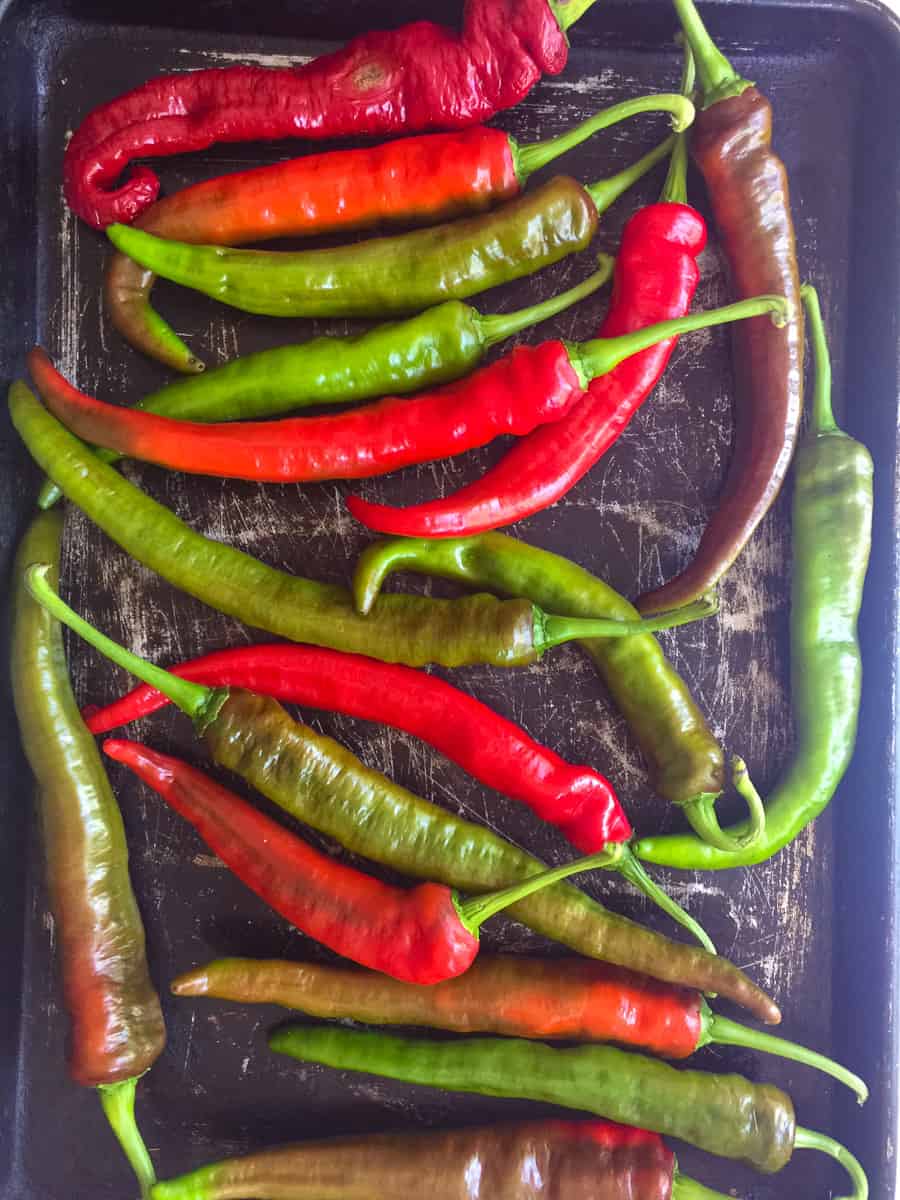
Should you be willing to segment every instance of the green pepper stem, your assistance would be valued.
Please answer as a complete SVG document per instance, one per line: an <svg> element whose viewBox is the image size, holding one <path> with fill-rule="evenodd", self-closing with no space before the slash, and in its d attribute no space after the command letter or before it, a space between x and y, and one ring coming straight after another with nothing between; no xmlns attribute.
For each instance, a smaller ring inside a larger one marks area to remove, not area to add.
<svg viewBox="0 0 900 1200"><path fill-rule="evenodd" d="M542 302L508 314L496 314L477 317L477 324L484 348L488 348L526 328L544 321L560 313L603 287L610 280L616 261L610 256L602 253L597 256L598 270L580 284Z"/></svg>
<svg viewBox="0 0 900 1200"><path fill-rule="evenodd" d="M665 160L672 150L675 142L675 136L671 136L630 165L614 175L588 185L585 189L592 199L599 214L603 214L617 200L628 191L659 163Z"/></svg>
<svg viewBox="0 0 900 1200"><path fill-rule="evenodd" d="M715 45L700 17L693 0L674 0L674 5L689 45L697 63L697 69L704 97L704 107L708 107L721 100L739 95L753 84L739 76L729 61Z"/></svg>
<svg viewBox="0 0 900 1200"><path fill-rule="evenodd" d="M456 907L461 922L474 936L485 921L500 911L536 892L574 874L597 869L608 869L617 860L619 848L617 844L596 854L544 871L508 888L461 902L457 900Z"/></svg>
<svg viewBox="0 0 900 1200"><path fill-rule="evenodd" d="M660 197L660 203L687 204L687 133L681 130L676 137L669 164L667 175ZM680 90L683 95L691 97L695 83L695 61L689 45L685 39L684 44L684 58Z"/></svg>
<svg viewBox="0 0 900 1200"><path fill-rule="evenodd" d="M709 1188L693 1179L680 1173L676 1163L673 1174L672 1189L671 1194L672 1200L733 1200L732 1197Z"/></svg>
<svg viewBox="0 0 900 1200"><path fill-rule="evenodd" d="M625 879L693 935L700 944L711 954L717 954L715 945L701 925L658 885L653 881L628 847L624 847L625 852L616 868Z"/></svg>
<svg viewBox="0 0 900 1200"><path fill-rule="evenodd" d="M113 662L164 694L169 700L190 717L201 731L215 717L227 697L227 690L210 688L178 677L140 658L98 631L67 605L49 583L49 564L31 564L26 573L26 585L30 595L54 617L72 630Z"/></svg>
<svg viewBox="0 0 900 1200"><path fill-rule="evenodd" d="M812 427L815 434L829 433L837 430L832 407L832 370L827 335L816 289L808 283L801 286L801 297L807 312L809 333L814 353L815 373L812 406Z"/></svg>
<svg viewBox="0 0 900 1200"><path fill-rule="evenodd" d="M701 1009L702 1031L697 1048L710 1044L738 1046L773 1055L809 1066L826 1074L845 1085L855 1093L860 1104L864 1104L869 1094L867 1086L861 1078L830 1058L787 1040L761 1031L746 1027L712 1011L704 1001Z"/></svg>
<svg viewBox="0 0 900 1200"><path fill-rule="evenodd" d="M860 1163L845 1147L827 1135L797 1125L794 1141L794 1149L807 1149L816 1150L830 1156L845 1169L850 1177L854 1187L853 1195L836 1197L833 1200L868 1200L869 1192L868 1180Z"/></svg>
<svg viewBox="0 0 900 1200"><path fill-rule="evenodd" d="M676 627L709 617L718 611L718 600L714 593L685 606L647 618L631 620L618 620L614 618L584 618L543 614L542 627L539 638L537 628L535 640L536 648L543 650L568 642L581 639L631 636L657 632Z"/></svg>
<svg viewBox="0 0 900 1200"><path fill-rule="evenodd" d="M766 811L763 801L751 780L744 760L735 755L732 759L732 780L735 788L748 805L749 815L745 832L738 836L727 832L720 826L715 810L715 804L720 794L702 793L682 803L687 819L698 836L710 845L726 852L737 852L748 849L762 837L766 828Z"/></svg>
<svg viewBox="0 0 900 1200"><path fill-rule="evenodd" d="M572 129L556 137L528 146L520 146L510 137L510 143L517 176L523 185L531 174L547 165L569 150L578 146L598 132L615 125L633 116L650 112L668 112L672 114L672 127L677 132L687 129L694 119L694 106L688 96L677 93L659 93L622 102L601 111Z"/></svg>
<svg viewBox="0 0 900 1200"><path fill-rule="evenodd" d="M597 0L549 0L549 6L563 33L579 20L592 6Z"/></svg>
<svg viewBox="0 0 900 1200"><path fill-rule="evenodd" d="M716 309L654 324L618 337L597 339L581 344L566 344L572 364L586 388L595 377L609 373L625 359L662 341L694 331L763 315L770 315L775 325L781 329L791 316L791 306L785 297L774 295L761 295Z"/></svg>
<svg viewBox="0 0 900 1200"><path fill-rule="evenodd" d="M99 1085L97 1089L105 1115L131 1166L140 1185L142 1200L148 1200L152 1187L156 1181L156 1174L147 1149L136 1122L134 1109L137 1077L112 1084Z"/></svg>

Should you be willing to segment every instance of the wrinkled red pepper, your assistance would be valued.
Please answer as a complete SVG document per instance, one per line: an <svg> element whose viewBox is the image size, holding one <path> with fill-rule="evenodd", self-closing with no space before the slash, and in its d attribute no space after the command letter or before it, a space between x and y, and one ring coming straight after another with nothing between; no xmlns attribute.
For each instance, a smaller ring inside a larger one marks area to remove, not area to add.
<svg viewBox="0 0 900 1200"><path fill-rule="evenodd" d="M172 668L173 674L210 686L236 686L286 702L338 712L398 728L430 744L484 784L528 805L542 820L555 824L578 849L591 854L611 842L627 842L633 830L609 782L592 768L570 764L489 707L437 677L407 667L382 663L365 657L310 646L277 644L246 646L215 652ZM143 684L110 705L84 713L89 730L98 735L148 714L169 703L162 693Z"/></svg>
<svg viewBox="0 0 900 1200"><path fill-rule="evenodd" d="M116 188L115 182L133 158L157 157L204 149L216 143L293 137L330 138L354 135L381 135L437 128L460 128L481 122L518 103L544 74L558 74L566 64L568 45L562 26L572 23L588 5L578 0L559 6L558 17L548 0L466 0L462 34L425 20L359 36L337 51L295 68L279 69L239 66L160 76L94 110L79 126L67 147L64 163L64 196L75 213L99 230L114 222L130 222L158 196L159 180L146 165L135 168L126 182Z"/></svg>

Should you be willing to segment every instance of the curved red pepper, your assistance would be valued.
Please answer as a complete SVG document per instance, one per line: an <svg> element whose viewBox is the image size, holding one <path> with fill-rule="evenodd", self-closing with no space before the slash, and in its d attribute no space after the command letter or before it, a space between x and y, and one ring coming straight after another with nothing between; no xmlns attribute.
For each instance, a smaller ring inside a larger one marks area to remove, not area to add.
<svg viewBox="0 0 900 1200"><path fill-rule="evenodd" d="M80 217L99 230L115 221L128 223L157 198L160 181L148 167L137 167L125 183L114 189L115 181L133 158L157 157L204 149L216 143L296 137L317 138L385 134L474 125L519 102L543 75L561 72L567 59L567 40L547 0L466 0L462 34L424 20L394 30L360 35L341 49L297 68L279 69L239 66L160 76L94 110L78 127L67 148L64 161L64 189L67 202Z"/></svg>
<svg viewBox="0 0 900 1200"><path fill-rule="evenodd" d="M301 645L274 644L242 647L216 652L172 668L173 674L210 686L239 687L286 702L334 711L398 728L430 744L484 784L526 804L543 820L555 824L578 849L591 854L610 842L627 842L633 831L610 783L592 768L570 764L489 707L437 677L402 666L386 664L361 656ZM144 684L108 706L84 714L90 732L101 734L153 712L169 702L160 692Z"/></svg>
<svg viewBox="0 0 900 1200"><path fill-rule="evenodd" d="M586 394L561 420L536 430L513 446L504 458L480 479L445 498L403 508L370 503L357 496L348 497L348 508L359 521L380 532L401 535L437 537L475 534L515 522L556 502L592 467L620 435L641 403L648 397L665 368L678 339L670 338L623 361L612 371L593 380ZM699 278L696 260L707 242L704 219L689 205L660 202L638 211L626 225L616 263L612 303L599 332L602 337L618 336L688 312Z"/></svg>

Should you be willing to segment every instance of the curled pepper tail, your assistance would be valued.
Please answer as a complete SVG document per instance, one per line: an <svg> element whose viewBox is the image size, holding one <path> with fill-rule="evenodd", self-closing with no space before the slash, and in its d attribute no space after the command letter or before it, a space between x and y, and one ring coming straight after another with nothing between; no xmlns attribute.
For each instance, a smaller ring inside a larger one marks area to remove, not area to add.
<svg viewBox="0 0 900 1200"><path fill-rule="evenodd" d="M759 842L766 830L766 811L762 800L751 780L744 760L735 755L732 760L732 779L737 792L747 801L749 816L746 831L738 835L727 833L720 825L715 811L716 793L701 793L682 804L686 818L701 840L718 849L729 852L746 850Z"/></svg>

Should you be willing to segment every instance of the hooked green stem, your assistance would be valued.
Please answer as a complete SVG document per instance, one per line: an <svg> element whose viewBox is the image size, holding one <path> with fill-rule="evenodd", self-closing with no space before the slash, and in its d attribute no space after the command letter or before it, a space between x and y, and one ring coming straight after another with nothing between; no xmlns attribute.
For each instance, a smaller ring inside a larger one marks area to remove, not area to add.
<svg viewBox="0 0 900 1200"><path fill-rule="evenodd" d="M836 1197L835 1200L868 1200L869 1190L867 1177L860 1163L845 1147L827 1135L797 1125L793 1148L817 1150L831 1157L845 1169L850 1177L854 1187L853 1195Z"/></svg>
<svg viewBox="0 0 900 1200"><path fill-rule="evenodd" d="M717 793L702 793L683 803L685 814L691 826L702 840L724 852L738 852L749 848L761 838L766 828L766 812L764 804L750 777L744 760L735 755L732 759L732 780L735 788L748 805L749 815L745 832L738 836L728 833L720 826L715 809L715 804L719 797Z"/></svg>
<svg viewBox="0 0 900 1200"><path fill-rule="evenodd" d="M800 292L808 317L809 334L813 349L815 368L812 407L812 425L816 434L833 432L838 428L834 418L832 406L832 375L831 362L827 336L816 289L808 283L801 286Z"/></svg>
<svg viewBox="0 0 900 1200"><path fill-rule="evenodd" d="M570 359L582 382L582 387L587 387L592 379L610 372L625 359L662 341L694 331L763 315L770 315L775 325L780 328L786 324L791 314L791 306L785 297L774 295L762 295L716 309L658 323L618 337L597 339L581 344L566 344Z"/></svg>
<svg viewBox="0 0 900 1200"><path fill-rule="evenodd" d="M625 879L656 904L679 924L690 932L703 947L711 954L717 954L715 945L701 925L658 885L650 877L630 849L624 846L625 852L616 868Z"/></svg>
<svg viewBox="0 0 900 1200"><path fill-rule="evenodd" d="M671 1196L673 1200L733 1200L731 1197L703 1185L695 1180L680 1173L676 1164L674 1170Z"/></svg>
<svg viewBox="0 0 900 1200"><path fill-rule="evenodd" d="M595 869L607 869L614 864L617 857L618 847L614 846L611 850L605 850L595 854L532 876L520 883L496 892L473 898L464 902L456 901L457 912L463 925L474 935L485 921L500 911L536 892L574 874Z"/></svg>
<svg viewBox="0 0 900 1200"><path fill-rule="evenodd" d="M688 43L697 63L697 70L704 95L704 109L728 97L739 95L754 84L739 76L729 61L715 45L700 17L693 0L674 0L674 5Z"/></svg>
<svg viewBox="0 0 900 1200"><path fill-rule="evenodd" d="M112 1084L100 1085L97 1089L105 1115L131 1166L140 1185L142 1200L148 1200L156 1178L154 1167L136 1122L134 1109L137 1077Z"/></svg>
<svg viewBox="0 0 900 1200"><path fill-rule="evenodd" d="M564 32L579 20L592 6L597 0L549 0L549 6L561 29Z"/></svg>
<svg viewBox="0 0 900 1200"><path fill-rule="evenodd" d="M602 214L619 198L628 191L659 163L665 160L675 145L675 136L671 136L632 164L616 174L589 185L585 188L593 201L598 212Z"/></svg>
<svg viewBox="0 0 900 1200"><path fill-rule="evenodd" d="M709 617L718 611L718 598L713 594L674 610L646 618L622 621L612 618L584 618L542 614L540 636L538 640L538 620L536 616L536 647L539 640L541 651L574 640L599 637L620 637L653 633L676 627Z"/></svg>
<svg viewBox="0 0 900 1200"><path fill-rule="evenodd" d="M746 1027L714 1012L703 1001L701 1010L702 1032L697 1048L710 1044L738 1046L773 1055L809 1066L826 1074L845 1085L855 1093L860 1104L864 1104L869 1094L867 1086L861 1078L828 1057L787 1040L761 1031Z"/></svg>
<svg viewBox="0 0 900 1200"><path fill-rule="evenodd" d="M687 204L687 132L680 131L676 137L669 164L668 173L660 197L660 203L668 203ZM691 97L695 82L695 62L689 45L685 39L684 48L684 59L680 91L684 96Z"/></svg>
<svg viewBox="0 0 900 1200"><path fill-rule="evenodd" d="M598 270L581 283L570 289L547 300L509 314L496 314L478 317L478 326L486 349L499 342L528 327L553 317L603 287L610 280L616 261L610 256L602 253L597 256Z"/></svg>
<svg viewBox="0 0 900 1200"><path fill-rule="evenodd" d="M30 595L54 617L72 630L117 665L164 694L169 700L190 717L201 732L217 715L228 694L226 689L212 689L178 677L138 657L97 630L70 608L61 598L49 582L49 564L31 564L26 573L26 585Z"/></svg>
<svg viewBox="0 0 900 1200"><path fill-rule="evenodd" d="M520 183L524 183L530 175L590 138L596 133L637 115L649 112L668 112L672 114L672 127L677 132L687 129L694 119L694 107L687 95L675 93L662 93L628 100L601 111L572 129L556 137L528 146L519 146L514 140L510 140L515 167Z"/></svg>

